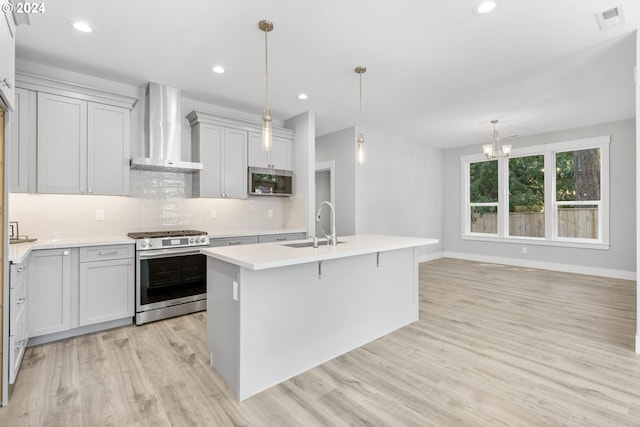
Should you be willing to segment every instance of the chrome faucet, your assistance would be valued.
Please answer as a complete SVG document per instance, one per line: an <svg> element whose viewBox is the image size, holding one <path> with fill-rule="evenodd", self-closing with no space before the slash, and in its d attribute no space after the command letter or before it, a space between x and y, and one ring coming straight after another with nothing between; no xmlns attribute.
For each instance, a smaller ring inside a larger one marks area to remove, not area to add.
<svg viewBox="0 0 640 427"><path fill-rule="evenodd" d="M326 205L330 208L331 212L331 234L327 235L321 227L321 231L324 236L328 240L328 244L335 246L337 245L337 242L335 226L335 210L333 205L329 201L325 201L320 204L317 214L316 221L320 223L321 217L321 212L324 205Z"/></svg>

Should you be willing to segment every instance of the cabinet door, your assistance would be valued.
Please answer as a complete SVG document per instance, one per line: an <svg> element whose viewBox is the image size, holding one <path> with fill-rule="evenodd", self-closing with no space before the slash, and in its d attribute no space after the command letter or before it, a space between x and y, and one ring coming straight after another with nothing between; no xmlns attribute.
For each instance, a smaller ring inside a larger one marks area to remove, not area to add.
<svg viewBox="0 0 640 427"><path fill-rule="evenodd" d="M193 150L192 160L203 164L203 170L194 175L193 192L195 197L213 197L217 198L222 197L223 191L223 175L222 164L224 132L224 128L216 126L199 124L193 128L192 136Z"/></svg>
<svg viewBox="0 0 640 427"><path fill-rule="evenodd" d="M15 24L11 13L0 13L0 104L4 104L7 110L13 110L14 106L15 74ZM0 0L0 4L4 5L9 2L6 0Z"/></svg>
<svg viewBox="0 0 640 427"><path fill-rule="evenodd" d="M28 302L29 336L34 337L71 329L71 264L70 249L53 249L51 250L40 250L34 251L30 254L28 284Z"/></svg>
<svg viewBox="0 0 640 427"><path fill-rule="evenodd" d="M247 181L248 177L247 156L247 132L234 129L225 129L224 156L224 197L237 198L247 198L248 194Z"/></svg>
<svg viewBox="0 0 640 427"><path fill-rule="evenodd" d="M128 109L100 104L88 103L87 110L87 192L91 194L114 195L127 195L129 191L129 119L130 113Z"/></svg>
<svg viewBox="0 0 640 427"><path fill-rule="evenodd" d="M130 317L134 316L134 298L135 294L134 283L134 259L122 259L120 260L85 262L80 264L79 311L79 325L83 326Z"/></svg>
<svg viewBox="0 0 640 427"><path fill-rule="evenodd" d="M270 164L272 168L279 169L287 170L291 169L290 164L290 151L291 141L287 139L277 137L273 137L273 145L270 151Z"/></svg>
<svg viewBox="0 0 640 427"><path fill-rule="evenodd" d="M262 141L261 134L252 132L248 132L248 166L255 167L268 168L270 163L269 158L269 153L262 150Z"/></svg>
<svg viewBox="0 0 640 427"><path fill-rule="evenodd" d="M10 183L10 192L31 193L35 193L36 189L36 161L35 157L36 141L36 101L37 97L36 92L18 88L15 91L15 111L11 113L10 126L10 159L9 163Z"/></svg>
<svg viewBox="0 0 640 427"><path fill-rule="evenodd" d="M14 333L10 335L9 354L9 383L13 384L17 376L27 343L29 337L28 328L28 320L27 311L23 310L16 320L14 328Z"/></svg>
<svg viewBox="0 0 640 427"><path fill-rule="evenodd" d="M249 132L248 141L248 166L289 170L291 164L290 160L291 140L285 138L277 137L273 137L273 144L271 150L267 152L263 151L261 145L261 134L252 132Z"/></svg>
<svg viewBox="0 0 640 427"><path fill-rule="evenodd" d="M43 93L38 93L37 156L37 189L39 193L81 194L86 192L87 136L87 102L82 100Z"/></svg>

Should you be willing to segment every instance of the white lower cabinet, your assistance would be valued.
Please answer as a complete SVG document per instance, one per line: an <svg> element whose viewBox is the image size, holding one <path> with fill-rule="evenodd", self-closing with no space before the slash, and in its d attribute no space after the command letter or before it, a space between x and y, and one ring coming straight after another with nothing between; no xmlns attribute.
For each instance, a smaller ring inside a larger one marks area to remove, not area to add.
<svg viewBox="0 0 640 427"><path fill-rule="evenodd" d="M134 244L84 247L68 249L34 250L30 256L29 293L29 331L31 338L66 331L85 326L133 317L135 292L134 285L135 276L134 267Z"/></svg>
<svg viewBox="0 0 640 427"><path fill-rule="evenodd" d="M28 295L27 291L28 287L27 281L28 273L28 263L26 260L21 263L11 264L10 269L9 300L10 298L9 313L10 317L9 324L9 383L14 384L21 363L29 336L28 325Z"/></svg>
<svg viewBox="0 0 640 427"><path fill-rule="evenodd" d="M28 293L29 335L34 337L69 330L72 326L72 274L71 249L57 249L37 250L30 253L28 284Z"/></svg>
<svg viewBox="0 0 640 427"><path fill-rule="evenodd" d="M79 278L79 325L84 326L134 316L134 303L135 291L134 286L135 274L133 257L117 259L119 250L108 248L95 251L96 248L81 248ZM103 256L105 260L83 262L83 253L93 250Z"/></svg>

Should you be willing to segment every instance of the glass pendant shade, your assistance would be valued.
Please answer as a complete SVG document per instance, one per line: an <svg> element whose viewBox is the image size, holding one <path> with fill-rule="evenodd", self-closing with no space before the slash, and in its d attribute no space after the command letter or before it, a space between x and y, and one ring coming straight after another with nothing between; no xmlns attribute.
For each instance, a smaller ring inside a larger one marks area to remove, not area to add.
<svg viewBox="0 0 640 427"><path fill-rule="evenodd" d="M268 109L266 109L263 116L262 137L262 142L261 146L264 151L268 151L271 149L273 140L271 118L270 113Z"/></svg>
<svg viewBox="0 0 640 427"><path fill-rule="evenodd" d="M357 160L360 165L363 165L365 161L364 140L363 134L360 132L358 138L357 143Z"/></svg>

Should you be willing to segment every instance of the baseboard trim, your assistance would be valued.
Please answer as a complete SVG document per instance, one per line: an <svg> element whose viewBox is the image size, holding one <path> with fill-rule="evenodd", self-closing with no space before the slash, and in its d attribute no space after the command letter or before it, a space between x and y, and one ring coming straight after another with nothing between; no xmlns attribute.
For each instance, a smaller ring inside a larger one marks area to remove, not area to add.
<svg viewBox="0 0 640 427"><path fill-rule="evenodd" d="M636 272L585 266L538 261L509 258L489 256L466 253L444 251L441 257L455 258L473 261L510 265L522 267L541 269L571 273L581 274L605 277L627 280L636 280Z"/></svg>
<svg viewBox="0 0 640 427"><path fill-rule="evenodd" d="M418 261L419 263L439 259L444 257L444 253L442 252L438 252L434 253L422 255L418 257Z"/></svg>
<svg viewBox="0 0 640 427"><path fill-rule="evenodd" d="M133 324L133 317L127 317L127 318L109 321L97 324L80 327L65 331L29 338L27 345L29 347L68 338L101 331L114 328Z"/></svg>

